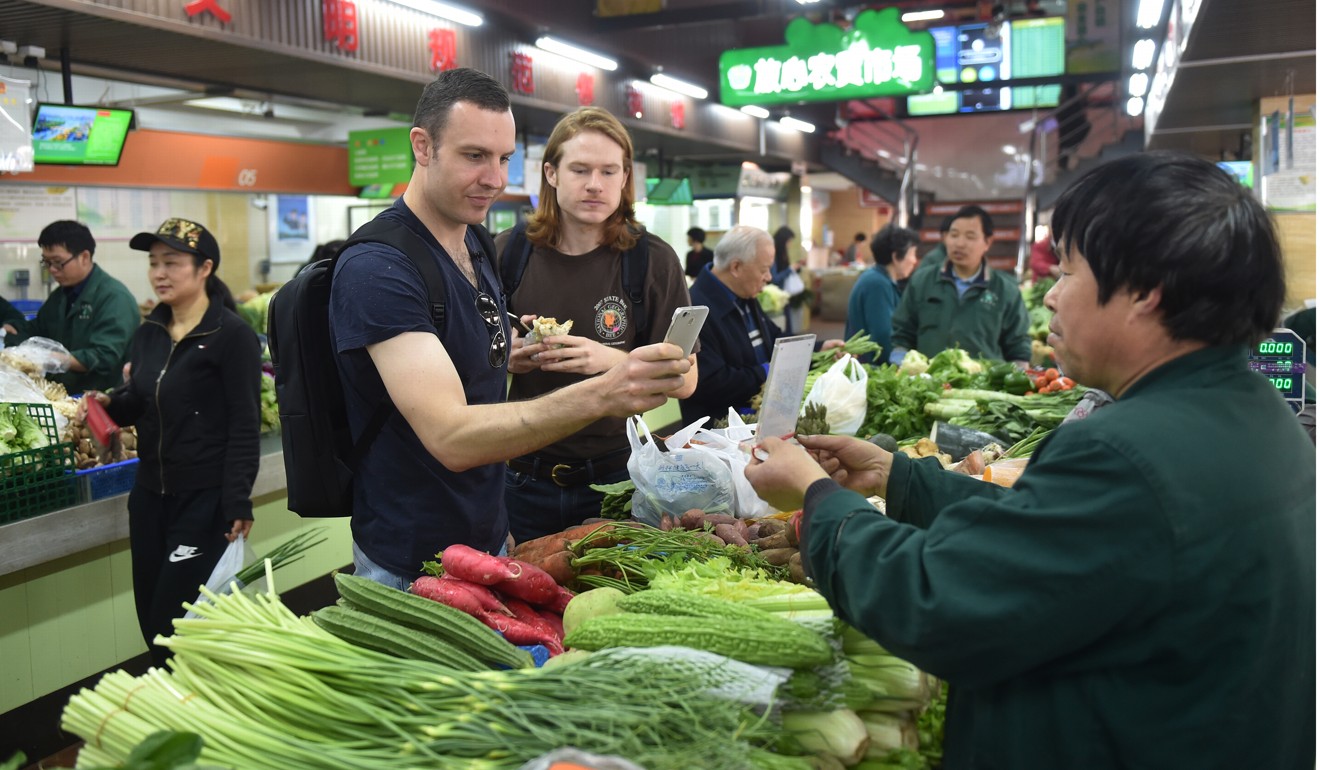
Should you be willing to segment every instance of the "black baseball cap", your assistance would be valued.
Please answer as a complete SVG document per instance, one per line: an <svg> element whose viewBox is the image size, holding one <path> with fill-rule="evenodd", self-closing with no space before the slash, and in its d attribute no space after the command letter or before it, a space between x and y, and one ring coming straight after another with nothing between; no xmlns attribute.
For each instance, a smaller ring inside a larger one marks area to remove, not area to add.
<svg viewBox="0 0 1320 770"><path fill-rule="evenodd" d="M219 267L220 253L217 241L211 233L201 224L181 218L169 218L162 223L155 232L143 232L133 236L129 244L133 250L149 251L152 245L157 242L162 242L178 250L199 255L212 261L214 270Z"/></svg>

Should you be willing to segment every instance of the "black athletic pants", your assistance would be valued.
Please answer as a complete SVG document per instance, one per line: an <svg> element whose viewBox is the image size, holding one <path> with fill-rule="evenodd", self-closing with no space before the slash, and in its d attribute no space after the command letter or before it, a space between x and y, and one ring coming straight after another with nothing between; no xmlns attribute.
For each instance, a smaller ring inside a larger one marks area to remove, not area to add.
<svg viewBox="0 0 1320 770"><path fill-rule="evenodd" d="M185 614L182 603L195 601L228 544L225 535L232 525L221 518L220 487L161 495L135 484L128 501L133 585L138 622L155 666L163 666L169 655L169 649L153 645L153 639L158 635L170 636L173 632L172 620Z"/></svg>

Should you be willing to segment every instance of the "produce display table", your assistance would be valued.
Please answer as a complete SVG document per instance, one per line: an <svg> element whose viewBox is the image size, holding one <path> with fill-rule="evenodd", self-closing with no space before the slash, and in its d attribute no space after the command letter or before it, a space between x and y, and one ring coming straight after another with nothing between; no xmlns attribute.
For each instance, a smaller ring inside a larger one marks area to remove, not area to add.
<svg viewBox="0 0 1320 770"><path fill-rule="evenodd" d="M128 534L127 494L122 494L0 526L0 576L30 567L46 563L106 544L126 539ZM254 498L281 491L287 487L279 434L262 437L260 468L252 492Z"/></svg>

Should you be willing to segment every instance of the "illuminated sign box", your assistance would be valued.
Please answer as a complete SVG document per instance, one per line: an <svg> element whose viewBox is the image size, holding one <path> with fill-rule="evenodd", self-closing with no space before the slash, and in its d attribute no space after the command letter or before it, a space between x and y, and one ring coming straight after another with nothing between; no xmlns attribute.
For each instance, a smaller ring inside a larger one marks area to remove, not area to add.
<svg viewBox="0 0 1320 770"><path fill-rule="evenodd" d="M380 185L389 190L395 184L408 182L411 177L413 162L412 150L409 138L410 127L396 127L390 128L348 132L349 183L355 186Z"/></svg>
<svg viewBox="0 0 1320 770"><path fill-rule="evenodd" d="M870 98L928 92L934 85L934 43L930 32L909 30L900 20L898 8L862 11L849 31L830 23L816 24L801 16L791 21L785 31L786 45L725 51L719 59L721 103L731 106L758 105Z"/></svg>
<svg viewBox="0 0 1320 770"><path fill-rule="evenodd" d="M941 92L908 96L908 115L914 116L985 112L1053 107L1059 104L1061 93L1060 85L1012 86L1001 83L1015 79L1061 76L1065 71L1065 20L1061 17L1018 20L994 25L984 22L930 28L934 43L934 70ZM1000 81L999 86L987 87L977 84Z"/></svg>

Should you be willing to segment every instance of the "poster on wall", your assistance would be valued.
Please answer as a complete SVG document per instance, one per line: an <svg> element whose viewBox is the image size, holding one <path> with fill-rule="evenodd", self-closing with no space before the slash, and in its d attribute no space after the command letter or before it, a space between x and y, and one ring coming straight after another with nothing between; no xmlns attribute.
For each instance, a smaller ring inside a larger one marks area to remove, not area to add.
<svg viewBox="0 0 1320 770"><path fill-rule="evenodd" d="M277 226L277 238L281 241L309 241L310 233L309 224L310 220L309 201L307 196L278 195L277 200L278 221Z"/></svg>
<svg viewBox="0 0 1320 770"><path fill-rule="evenodd" d="M76 218L77 212L74 188L27 185L6 184L0 186L0 241L17 241L34 245L41 228L53 221Z"/></svg>
<svg viewBox="0 0 1320 770"><path fill-rule="evenodd" d="M315 230L315 219L311 197L304 195L267 195L264 202L268 223L268 237L267 242L269 258L272 264L284 264L305 261L310 258L315 246L312 235Z"/></svg>
<svg viewBox="0 0 1320 770"><path fill-rule="evenodd" d="M0 76L0 173L14 173L31 172L34 167L34 158L29 100L30 81L11 79Z"/></svg>
<svg viewBox="0 0 1320 770"><path fill-rule="evenodd" d="M1316 120L1308 115L1296 117L1290 137L1285 127L1280 133L1281 137L1272 149L1274 158L1282 157L1277 170L1262 176L1260 191L1261 200L1271 211L1291 211L1314 212L1316 208Z"/></svg>

